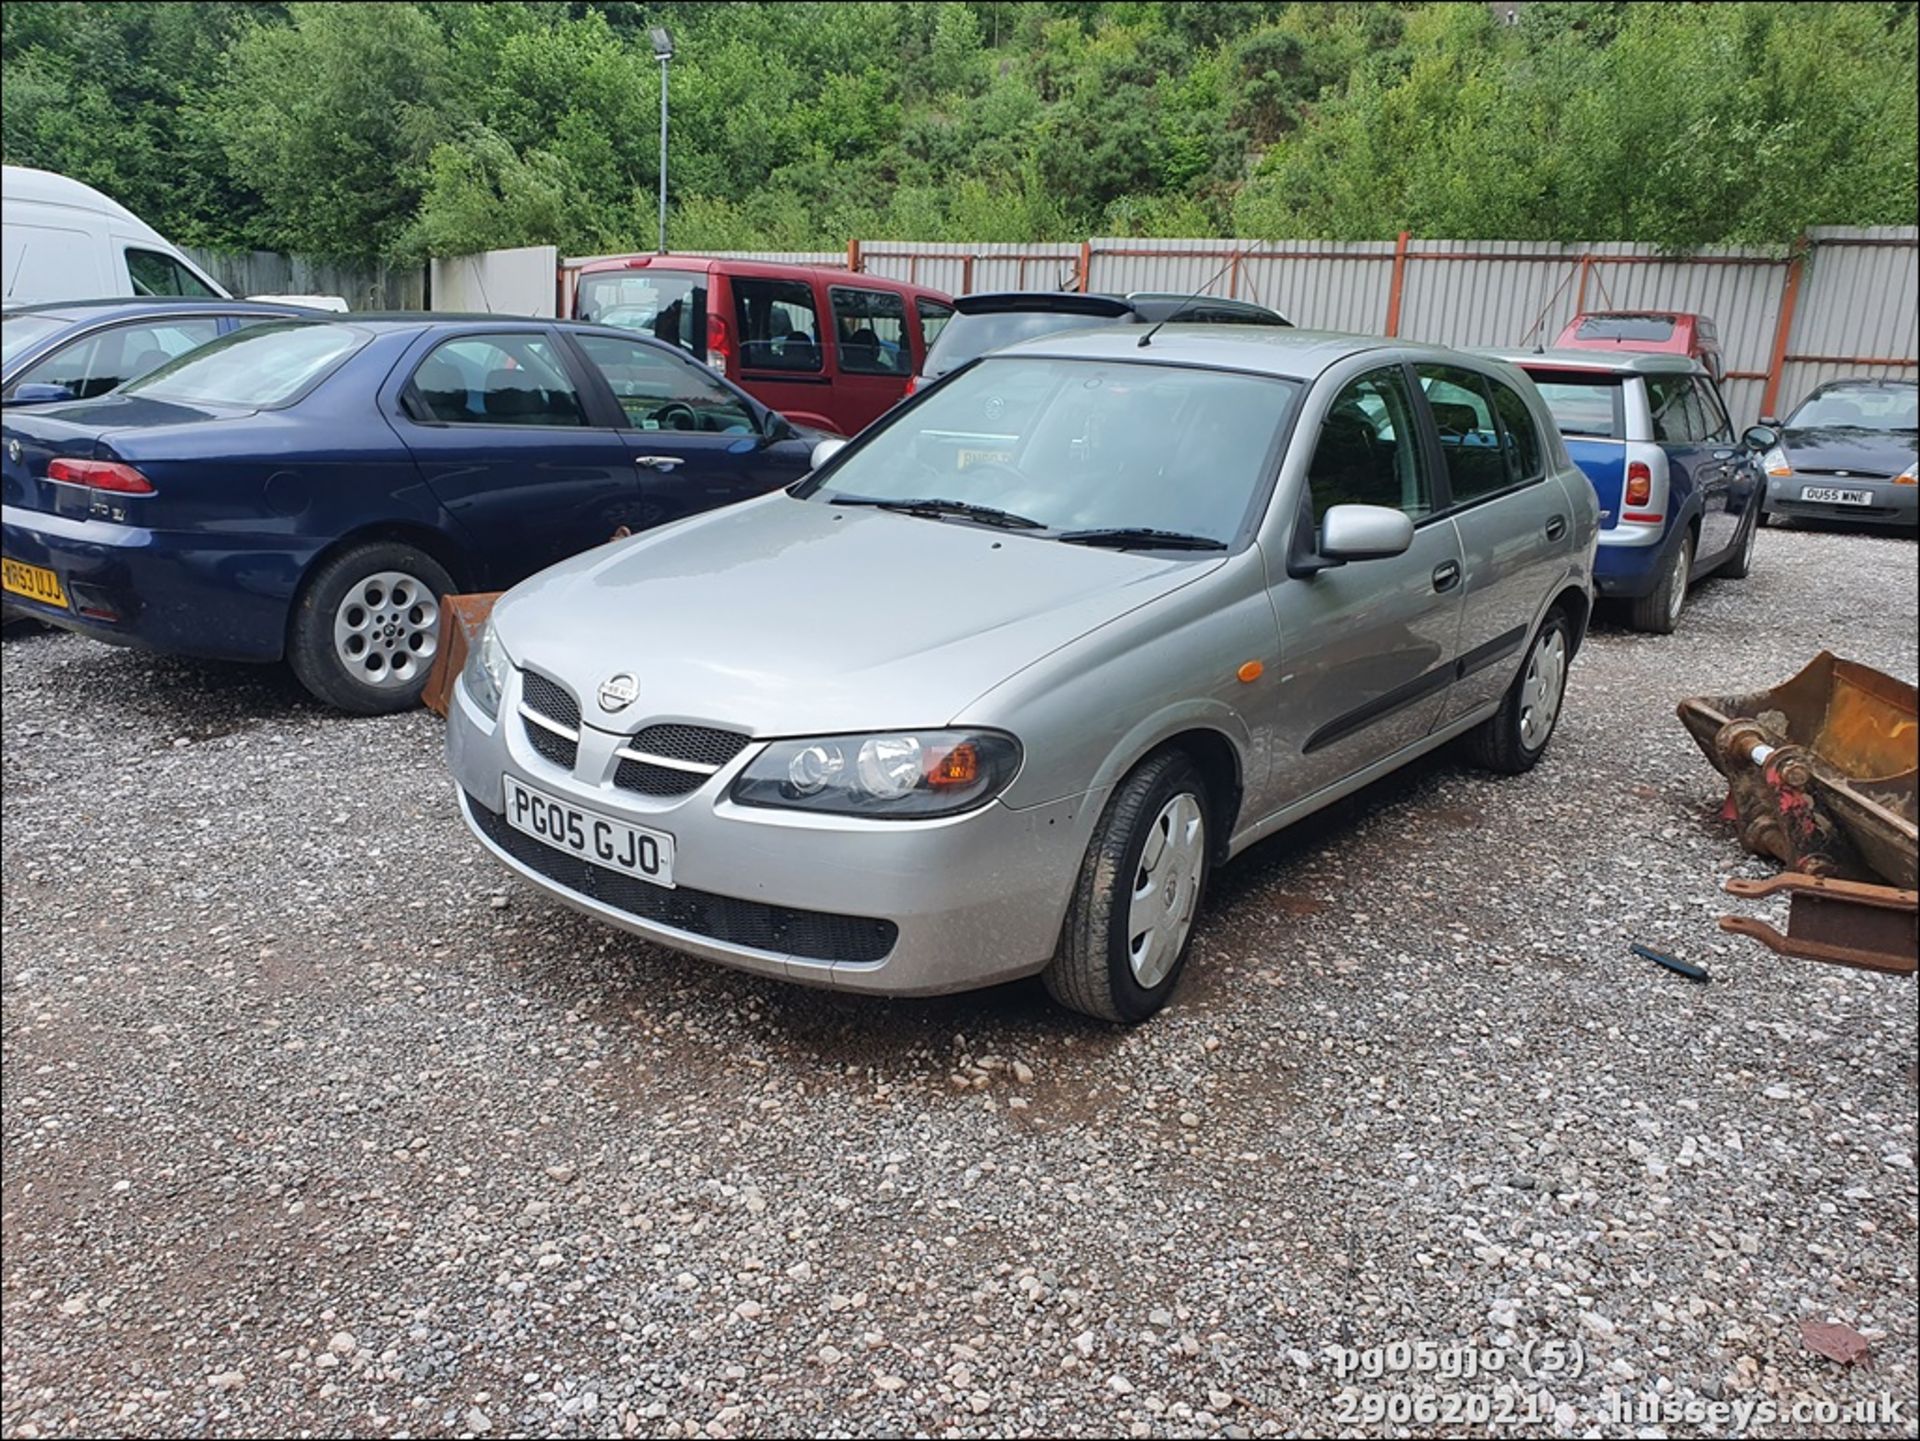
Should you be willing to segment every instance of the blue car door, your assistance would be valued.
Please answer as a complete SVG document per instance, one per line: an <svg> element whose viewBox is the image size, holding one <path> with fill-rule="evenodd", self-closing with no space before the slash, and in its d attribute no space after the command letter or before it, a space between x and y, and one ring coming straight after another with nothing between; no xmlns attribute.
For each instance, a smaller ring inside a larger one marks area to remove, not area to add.
<svg viewBox="0 0 1920 1441"><path fill-rule="evenodd" d="M1709 557L1729 556L1741 543L1749 511L1760 488L1759 459L1740 442L1713 380L1705 375L1695 375L1696 400L1704 419L1713 460L1719 464L1722 473L1715 492L1715 506L1703 516L1702 554Z"/></svg>
<svg viewBox="0 0 1920 1441"><path fill-rule="evenodd" d="M629 451L611 415L595 405L578 363L553 329L506 328L443 335L408 359L395 423L430 489L470 540L489 584L506 585L611 538L637 514L642 497Z"/></svg>
<svg viewBox="0 0 1920 1441"><path fill-rule="evenodd" d="M808 448L801 440L770 435L766 411L699 363L664 345L637 338L577 331L568 333L590 370L590 383L602 384L618 412L641 500L628 524L634 532L767 492L796 479L808 468Z"/></svg>
<svg viewBox="0 0 1920 1441"><path fill-rule="evenodd" d="M1726 449L1711 439L1711 425L1689 372L1648 373L1645 380L1653 437L1667 456L1669 484L1668 545L1678 545L1682 527L1698 517L1701 535L1694 554L1694 569L1697 574L1703 562L1726 550L1728 463L1714 452Z"/></svg>

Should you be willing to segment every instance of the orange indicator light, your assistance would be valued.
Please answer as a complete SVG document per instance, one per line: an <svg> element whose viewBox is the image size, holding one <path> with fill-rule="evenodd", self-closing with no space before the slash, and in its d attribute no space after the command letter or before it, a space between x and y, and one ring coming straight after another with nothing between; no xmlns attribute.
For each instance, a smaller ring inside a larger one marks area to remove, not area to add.
<svg viewBox="0 0 1920 1441"><path fill-rule="evenodd" d="M1242 683L1250 683L1256 680L1263 674L1264 668L1262 663L1257 660L1250 660L1238 668L1237 676Z"/></svg>
<svg viewBox="0 0 1920 1441"><path fill-rule="evenodd" d="M936 760L928 776L928 782L934 789L973 785L980 777L979 758L975 746L963 742Z"/></svg>

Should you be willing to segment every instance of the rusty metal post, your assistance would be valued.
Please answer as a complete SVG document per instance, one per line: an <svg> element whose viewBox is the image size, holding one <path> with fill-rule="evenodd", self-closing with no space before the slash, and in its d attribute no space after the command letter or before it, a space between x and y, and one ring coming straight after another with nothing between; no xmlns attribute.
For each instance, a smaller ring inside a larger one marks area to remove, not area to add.
<svg viewBox="0 0 1920 1441"><path fill-rule="evenodd" d="M1080 293L1088 292L1090 283L1091 239L1082 241L1079 251L1078 283L1077 288Z"/></svg>
<svg viewBox="0 0 1920 1441"><path fill-rule="evenodd" d="M1586 308L1585 303L1589 278L1592 270L1593 258L1590 252L1581 257L1576 299L1575 314L1583 314Z"/></svg>
<svg viewBox="0 0 1920 1441"><path fill-rule="evenodd" d="M1398 336L1410 232L1403 230L1398 235L1395 248L1387 314L1384 333L1389 337Z"/></svg>
<svg viewBox="0 0 1920 1441"><path fill-rule="evenodd" d="M1809 239L1803 234L1794 243L1789 257L1787 276L1767 376L1759 411L1763 417L1777 415L1777 405Z"/></svg>
<svg viewBox="0 0 1920 1441"><path fill-rule="evenodd" d="M972 290L973 275L975 256L970 253L963 258L962 281L962 294L970 294Z"/></svg>
<svg viewBox="0 0 1920 1441"><path fill-rule="evenodd" d="M847 268L850 273L859 273L862 265L861 246L859 239L850 239L847 246Z"/></svg>

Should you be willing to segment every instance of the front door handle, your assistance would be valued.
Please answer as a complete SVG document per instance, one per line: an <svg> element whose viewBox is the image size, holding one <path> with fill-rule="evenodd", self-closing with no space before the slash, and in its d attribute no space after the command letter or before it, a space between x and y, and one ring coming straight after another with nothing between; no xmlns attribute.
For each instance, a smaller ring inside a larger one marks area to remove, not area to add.
<svg viewBox="0 0 1920 1441"><path fill-rule="evenodd" d="M1545 530L1546 538L1550 541L1557 541L1565 535L1567 527L1567 523L1564 517L1555 516L1547 524Z"/></svg>
<svg viewBox="0 0 1920 1441"><path fill-rule="evenodd" d="M662 471L668 471L684 463L684 457L656 455L645 455L634 458L636 466Z"/></svg>
<svg viewBox="0 0 1920 1441"><path fill-rule="evenodd" d="M1450 560L1436 566L1432 573L1432 582L1435 592L1445 592L1457 585L1460 579L1460 567L1458 562Z"/></svg>

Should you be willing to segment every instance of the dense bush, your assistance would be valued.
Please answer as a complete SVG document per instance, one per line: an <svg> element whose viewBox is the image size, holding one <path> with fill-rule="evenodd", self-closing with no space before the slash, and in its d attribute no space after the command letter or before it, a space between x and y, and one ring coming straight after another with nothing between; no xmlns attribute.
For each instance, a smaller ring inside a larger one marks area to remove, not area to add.
<svg viewBox="0 0 1920 1441"><path fill-rule="evenodd" d="M0 10L5 157L95 183L183 242L389 258L546 242L574 252L649 245L654 233L659 73L645 31L660 22L674 30L671 241L692 248L836 248L850 237L1056 241L1100 233L1376 238L1405 229L1432 236L1782 243L1810 224L1914 223L1917 214L1915 5L1534 3L1504 27L1481 5L1201 3L464 4L12 3Z"/></svg>

